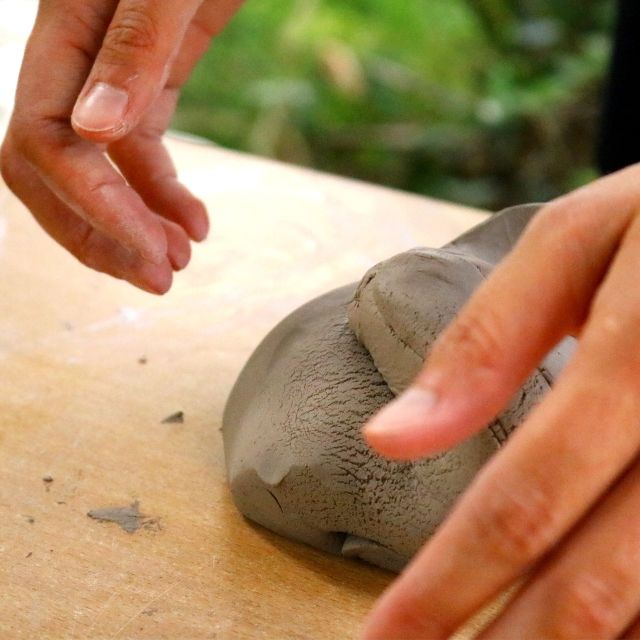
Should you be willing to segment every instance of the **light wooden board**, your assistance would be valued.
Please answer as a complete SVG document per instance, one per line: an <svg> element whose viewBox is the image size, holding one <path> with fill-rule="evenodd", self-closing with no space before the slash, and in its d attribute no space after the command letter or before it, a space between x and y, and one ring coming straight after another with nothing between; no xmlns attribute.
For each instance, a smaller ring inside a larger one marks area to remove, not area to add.
<svg viewBox="0 0 640 640"><path fill-rule="evenodd" d="M213 222L210 240L196 249L192 265L177 277L171 293L160 299L82 267L42 233L25 209L0 186L0 576L0 638L355 638L364 615L393 576L354 561L331 557L249 525L236 513L227 488L219 429L224 402L243 363L266 332L286 314L311 297L359 278L374 262L416 245L439 246L482 218L479 212L174 139L170 144L184 179L208 204ZM86 517L89 509L130 504L135 499L154 522L133 534ZM161 424L163 417L184 410L185 424Z"/></svg>

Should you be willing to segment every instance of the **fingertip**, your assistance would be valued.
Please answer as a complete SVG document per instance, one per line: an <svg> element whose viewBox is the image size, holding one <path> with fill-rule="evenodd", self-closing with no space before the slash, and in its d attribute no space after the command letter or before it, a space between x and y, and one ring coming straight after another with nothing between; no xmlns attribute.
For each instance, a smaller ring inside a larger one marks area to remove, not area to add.
<svg viewBox="0 0 640 640"><path fill-rule="evenodd" d="M152 131L145 134L144 130L137 130L125 139L109 147L108 153L130 185L138 193L149 209L163 218L180 226L192 241L201 242L208 236L210 225L206 205L190 191L188 187L181 183L176 175L172 160L160 137Z"/></svg>
<svg viewBox="0 0 640 640"><path fill-rule="evenodd" d="M415 458L427 452L424 445L424 435L432 414L438 403L438 398L433 390L414 386L403 393L373 416L363 429L363 434L368 444L378 452L390 458L406 460Z"/></svg>
<svg viewBox="0 0 640 640"><path fill-rule="evenodd" d="M193 240L197 242L202 242L207 239L210 229L210 222L205 205L200 201L196 199L197 207L195 212L190 218L188 233Z"/></svg>
<svg viewBox="0 0 640 640"><path fill-rule="evenodd" d="M154 197L149 199L151 207L161 215L179 225L188 235L191 240L198 242L205 240L208 235L210 226L208 214L205 204L191 193L189 189L173 176L160 182L153 182Z"/></svg>
<svg viewBox="0 0 640 640"><path fill-rule="evenodd" d="M156 295L163 295L169 291L172 285L173 279L173 269L168 259L165 259L164 264L150 268L143 266L138 273L133 275L128 279L131 283L149 293Z"/></svg>
<svg viewBox="0 0 640 640"><path fill-rule="evenodd" d="M185 230L177 224L158 216L158 219L163 227L167 242L167 256L174 271L179 271L185 268L191 260L191 246L189 238Z"/></svg>
<svg viewBox="0 0 640 640"><path fill-rule="evenodd" d="M184 242L175 242L170 244L168 255L172 267L174 271L181 271L188 265L191 259L191 247L189 242L186 238L186 233Z"/></svg>
<svg viewBox="0 0 640 640"><path fill-rule="evenodd" d="M473 409L462 402L444 401L435 390L415 385L403 393L373 416L363 428L363 435L367 443L375 450L386 457L400 461L410 461L443 452L462 441L480 427Z"/></svg>
<svg viewBox="0 0 640 640"><path fill-rule="evenodd" d="M366 425L365 430L368 435L379 436L394 436L402 432L411 430L429 420L438 403L438 396L433 389L419 387L412 387L400 395L376 414Z"/></svg>
<svg viewBox="0 0 640 640"><path fill-rule="evenodd" d="M156 287L151 290L151 293L160 296L167 294L171 288L172 284L172 280L168 280L167 282L162 284L158 284Z"/></svg>
<svg viewBox="0 0 640 640"><path fill-rule="evenodd" d="M180 226L188 235L190 239L196 242L202 242L207 238L210 228L210 223L206 207L203 202L194 196L184 185L175 179L165 180L161 185L157 185L156 195L161 198L160 202L154 202L157 212Z"/></svg>
<svg viewBox="0 0 640 640"><path fill-rule="evenodd" d="M155 279L149 285L146 290L151 293L155 295L161 296L167 293L171 288L173 281L172 274L163 278Z"/></svg>
<svg viewBox="0 0 640 640"><path fill-rule="evenodd" d="M171 256L171 261L172 267L174 271L181 271L187 267L190 261L191 257L191 252L183 252L181 251Z"/></svg>
<svg viewBox="0 0 640 640"><path fill-rule="evenodd" d="M161 265L166 261L169 250L169 241L165 230L159 221L155 224L150 224L143 234L139 234L132 238L133 243L142 259L151 264L157 266Z"/></svg>
<svg viewBox="0 0 640 640"><path fill-rule="evenodd" d="M433 455L447 448L442 446L436 446L430 441L425 442L425 438L420 427L417 427L413 433L400 433L394 436L381 437L374 434L369 434L365 431L363 435L368 445L379 454L389 459L400 462L411 462L430 455Z"/></svg>

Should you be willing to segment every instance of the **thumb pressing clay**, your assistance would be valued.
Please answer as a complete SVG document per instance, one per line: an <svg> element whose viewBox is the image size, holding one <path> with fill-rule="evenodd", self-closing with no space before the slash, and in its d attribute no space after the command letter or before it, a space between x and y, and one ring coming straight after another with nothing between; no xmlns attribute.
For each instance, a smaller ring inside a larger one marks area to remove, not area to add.
<svg viewBox="0 0 640 640"><path fill-rule="evenodd" d="M230 487L237 506L246 517L278 533L329 552L361 559L398 572L437 528L477 472L498 449L549 388L573 351L574 341L570 337L553 350L528 379L505 410L487 428L451 450L414 463L400 463L384 459L367 447L360 430L369 417L409 385L422 366L431 345L493 268L511 248L538 207L531 205L505 210L441 249L414 249L372 267L359 284L348 285L313 300L290 315L263 340L242 371L230 395L223 418L223 435Z"/></svg>

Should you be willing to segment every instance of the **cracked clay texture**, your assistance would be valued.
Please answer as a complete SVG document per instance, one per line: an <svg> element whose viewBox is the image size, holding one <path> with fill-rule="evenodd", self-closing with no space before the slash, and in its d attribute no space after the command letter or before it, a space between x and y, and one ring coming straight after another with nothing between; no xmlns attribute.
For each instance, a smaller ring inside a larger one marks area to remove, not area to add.
<svg viewBox="0 0 640 640"><path fill-rule="evenodd" d="M538 207L531 204L503 211L441 249L414 249L374 266L358 284L345 286L309 302L280 323L260 344L239 376L226 407L222 426L229 482L236 505L245 516L275 532L335 554L358 558L398 572L437 528L477 472L502 445L549 388L572 353L575 342L570 337L557 346L535 370L503 412L487 428L447 452L411 464L388 461L370 450L359 432L368 418L410 384L422 365L431 345L490 271L507 254Z"/></svg>

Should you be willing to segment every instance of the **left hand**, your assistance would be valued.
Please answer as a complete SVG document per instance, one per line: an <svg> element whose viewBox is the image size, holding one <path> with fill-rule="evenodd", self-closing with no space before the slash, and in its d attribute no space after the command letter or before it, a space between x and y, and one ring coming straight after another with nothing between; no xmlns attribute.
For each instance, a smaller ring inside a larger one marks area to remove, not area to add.
<svg viewBox="0 0 640 640"><path fill-rule="evenodd" d="M27 46L19 78L13 115L0 151L0 172L8 187L22 200L46 232L84 265L128 281L143 290L161 295L171 287L173 272L186 267L191 255L190 240L200 241L206 237L209 225L205 207L179 180L162 137L171 120L182 87L200 57L240 6L243 0L40 0L36 21Z"/></svg>
<svg viewBox="0 0 640 640"><path fill-rule="evenodd" d="M477 477L442 526L382 598L369 618L364 635L367 640L444 639L519 577L525 578L515 597L480 638L492 638L640 638L640 230L640 164L593 183L548 205L535 217L511 253L484 284L434 346L424 369L410 390L374 417L364 431L368 442L381 453L397 459L412 459L448 448L483 428L501 409L544 355L567 334L579 335L579 349L551 392Z"/></svg>

